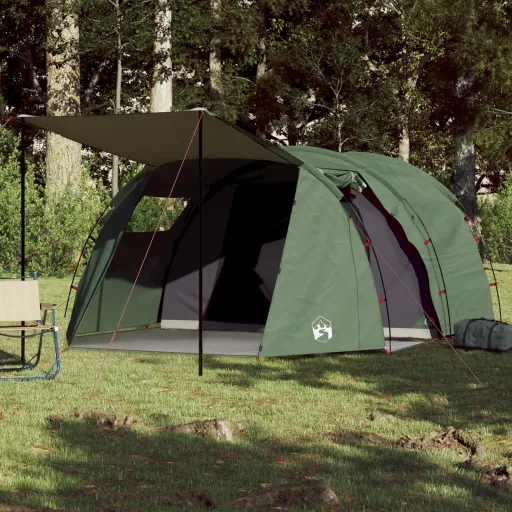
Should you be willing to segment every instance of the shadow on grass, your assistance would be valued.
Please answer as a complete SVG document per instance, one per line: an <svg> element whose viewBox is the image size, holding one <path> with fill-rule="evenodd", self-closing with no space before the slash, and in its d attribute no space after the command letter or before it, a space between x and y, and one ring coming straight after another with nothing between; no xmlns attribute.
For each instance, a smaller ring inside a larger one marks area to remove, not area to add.
<svg viewBox="0 0 512 512"><path fill-rule="evenodd" d="M15 353L5 351L0 349L0 368L5 365L10 365L14 363L19 363L21 360L19 355L13 354Z"/></svg>
<svg viewBox="0 0 512 512"><path fill-rule="evenodd" d="M465 512L469 510L490 511L509 511L509 498L475 485L473 475L440 467L422 452L398 450L382 442L376 443L367 437L350 435L330 440L324 437L315 441L270 439L249 427L248 437L240 442L230 443L200 439L142 427L123 431L100 430L94 424L70 418L51 431L56 448L54 453L37 455L24 461L23 480L38 482L38 486L0 491L0 503L19 504L39 509L46 506L71 510L140 511L175 511L165 498L176 491L209 490L221 501L243 496L248 491L261 489L262 484L288 482L314 477L328 479L339 498L341 506L335 510L388 510ZM45 473L44 482L39 478Z"/></svg>
<svg viewBox="0 0 512 512"><path fill-rule="evenodd" d="M406 419L431 421L444 428L449 425L464 428L486 425L493 434L500 435L506 433L503 426L512 424L512 406L509 398L512 391L512 383L508 377L512 370L512 354L492 353L483 351L459 352L462 358L467 361L482 383L478 384L451 348L438 343L418 346L387 356L381 353L351 354L284 359L287 365L276 365L266 361L256 364L249 364L245 361L235 362L214 358L206 359L206 372L210 369L217 371L220 380L225 379L231 386L252 387L262 380L273 381L293 381L299 386L369 395L383 402L389 397L390 407L382 406L374 412L393 414ZM397 412L391 405L393 400L401 401L406 403L406 409Z"/></svg>

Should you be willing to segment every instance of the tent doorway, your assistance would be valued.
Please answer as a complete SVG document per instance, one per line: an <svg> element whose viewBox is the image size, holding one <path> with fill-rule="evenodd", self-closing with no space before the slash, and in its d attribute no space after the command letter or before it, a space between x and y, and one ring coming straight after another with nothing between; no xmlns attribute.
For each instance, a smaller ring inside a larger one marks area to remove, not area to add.
<svg viewBox="0 0 512 512"><path fill-rule="evenodd" d="M369 186L360 193L347 187L343 191L342 205L356 223L363 244L370 240L373 246L367 246L366 251L372 271L379 299L382 321L386 338L430 338L437 334L428 318L432 319L439 325L431 296L427 271L417 250L408 240L403 229L396 219L387 212Z"/></svg>
<svg viewBox="0 0 512 512"><path fill-rule="evenodd" d="M204 203L204 236L203 293L204 327L208 330L241 331L263 331L267 319L278 274L296 189L296 182L264 183L236 183L222 188ZM192 213L187 220L182 236L178 236L173 249L163 296L161 323L162 328L183 329L197 329L198 319L198 263L196 246L199 220L196 214Z"/></svg>

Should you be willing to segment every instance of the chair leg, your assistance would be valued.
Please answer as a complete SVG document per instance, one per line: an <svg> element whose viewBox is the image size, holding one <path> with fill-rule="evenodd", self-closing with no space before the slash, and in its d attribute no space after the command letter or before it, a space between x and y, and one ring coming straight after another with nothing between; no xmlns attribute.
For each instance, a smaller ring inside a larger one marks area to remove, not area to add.
<svg viewBox="0 0 512 512"><path fill-rule="evenodd" d="M34 376L4 377L0 377L0 381L5 381L9 380L18 381L43 380L50 380L55 378L59 373L61 369L61 364L58 340L58 328L56 325L56 319L55 310L52 310L52 316L53 336L55 355L55 360L51 367L42 375ZM11 369L7 371L21 371L35 368L39 362L40 358L42 343L42 336L46 333L41 333L38 352L28 363L23 366L16 369ZM31 361L36 358L36 362L32 364Z"/></svg>
<svg viewBox="0 0 512 512"><path fill-rule="evenodd" d="M26 364L26 351L25 338L22 338L21 343L21 354L20 361L21 359L21 364L24 365ZM23 337L25 335L25 331L23 331L21 333Z"/></svg>

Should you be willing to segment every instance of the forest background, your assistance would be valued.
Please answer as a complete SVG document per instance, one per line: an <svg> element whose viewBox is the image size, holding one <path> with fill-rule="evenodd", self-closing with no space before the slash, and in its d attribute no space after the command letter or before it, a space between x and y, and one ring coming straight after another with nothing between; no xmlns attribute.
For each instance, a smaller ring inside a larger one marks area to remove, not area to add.
<svg viewBox="0 0 512 512"><path fill-rule="evenodd" d="M275 144L317 146L335 151L371 151L396 157L420 167L451 189L485 238L485 258L512 264L512 179L510 173L512 154L512 2L500 0L0 0L0 115L3 119L0 140L0 273L16 273L20 264L20 146L27 148L27 268L52 277L72 273L86 236L113 195L141 169L140 165L84 147L54 134L28 131L22 141L18 129L7 120L19 113L38 115L80 115L183 110L202 106L246 130ZM149 229L156 224L160 201L141 202L129 229ZM171 204L167 213L169 222L178 215L181 202Z"/></svg>

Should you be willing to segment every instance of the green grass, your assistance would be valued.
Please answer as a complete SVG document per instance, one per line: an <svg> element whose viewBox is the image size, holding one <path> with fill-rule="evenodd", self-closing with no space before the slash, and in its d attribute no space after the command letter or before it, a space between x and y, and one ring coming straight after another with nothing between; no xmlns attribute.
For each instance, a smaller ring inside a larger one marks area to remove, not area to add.
<svg viewBox="0 0 512 512"><path fill-rule="evenodd" d="M0 504L23 505L37 510L47 506L72 510L161 511L174 510L160 498L175 491L209 489L221 500L236 498L267 483L279 483L314 477L327 478L340 498L341 510L368 511L511 511L511 493L478 485L478 476L455 466L465 458L447 450L411 451L395 447L396 440L403 435L421 436L450 425L467 429L482 439L488 461L505 462L505 452L512 452L511 354L460 352L484 385L478 386L449 347L436 342L387 356L380 353L268 360L205 357L205 376L197 378L196 358L191 356L62 350L63 372L52 382L0 383ZM161 425L211 418L247 421L247 436L233 443L209 441L170 434L160 429ZM122 433L102 430L72 415L77 407L134 416L139 420L133 428ZM69 280L41 279L42 300L58 303L60 329L63 336L66 322L62 318ZM496 268L504 307L504 319L511 320L512 269L500 264ZM89 396L102 360L106 362L93 396ZM368 420L371 413L392 414L395 419ZM54 413L64 420L60 426L50 425L46 418Z"/></svg>

